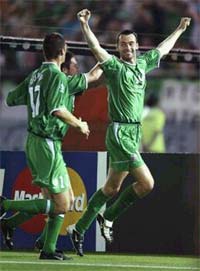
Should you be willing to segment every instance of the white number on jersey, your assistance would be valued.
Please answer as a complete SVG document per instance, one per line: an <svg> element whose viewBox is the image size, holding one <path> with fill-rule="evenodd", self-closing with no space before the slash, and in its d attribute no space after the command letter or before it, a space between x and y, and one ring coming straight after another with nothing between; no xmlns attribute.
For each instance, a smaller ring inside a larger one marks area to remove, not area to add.
<svg viewBox="0 0 200 271"><path fill-rule="evenodd" d="M32 112L32 116L33 118L37 116L39 114L40 98L40 85L36 85L35 87L29 87L30 101ZM36 97L34 100L35 95Z"/></svg>

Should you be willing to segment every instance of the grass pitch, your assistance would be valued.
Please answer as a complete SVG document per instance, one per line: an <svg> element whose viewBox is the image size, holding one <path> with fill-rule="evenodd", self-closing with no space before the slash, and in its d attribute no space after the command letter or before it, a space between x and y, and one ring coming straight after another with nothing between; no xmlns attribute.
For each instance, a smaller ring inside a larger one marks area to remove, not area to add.
<svg viewBox="0 0 200 271"><path fill-rule="evenodd" d="M200 260L197 258L188 257L166 256L150 256L115 254L101 253L85 254L84 258L71 253L68 255L73 257L73 259L69 261L60 261L38 260L38 254L34 252L26 252L22 251L18 252L14 251L0 251L0 270L3 271L72 271L104 271L108 270L113 271L168 271L177 270L181 271L188 270L196 270L200 271Z"/></svg>

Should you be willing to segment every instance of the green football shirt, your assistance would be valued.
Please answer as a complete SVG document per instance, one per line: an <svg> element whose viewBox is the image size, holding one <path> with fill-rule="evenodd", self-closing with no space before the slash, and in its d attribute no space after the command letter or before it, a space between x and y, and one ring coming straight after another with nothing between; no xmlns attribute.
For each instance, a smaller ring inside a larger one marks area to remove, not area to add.
<svg viewBox="0 0 200 271"><path fill-rule="evenodd" d="M101 64L101 68L103 69L106 80L106 84L108 89L108 107L110 120L112 121L129 123L134 122L140 122L141 120L144 102L144 98L146 85L146 78L145 74L150 71L159 66L160 55L158 50L154 49L145 53L137 58L136 64L132 64L124 61L114 56L112 56L107 60Z"/></svg>
<svg viewBox="0 0 200 271"><path fill-rule="evenodd" d="M53 140L61 140L67 131L68 125L53 115L53 112L59 109L66 108L70 111L72 110L72 98L75 93L85 90L87 87L87 81L85 75L83 74L71 76L67 76L62 72L60 70L57 65L52 62L44 62L41 67L32 72L22 83L17 86L15 90L9 93L7 99L7 103L9 106L22 105L27 105L28 115L28 131L39 136L52 139Z"/></svg>

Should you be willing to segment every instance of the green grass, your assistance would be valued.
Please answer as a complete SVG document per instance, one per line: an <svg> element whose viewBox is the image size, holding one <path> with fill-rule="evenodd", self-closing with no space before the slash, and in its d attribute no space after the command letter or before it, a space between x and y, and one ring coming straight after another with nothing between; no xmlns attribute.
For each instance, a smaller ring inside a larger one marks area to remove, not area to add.
<svg viewBox="0 0 200 271"><path fill-rule="evenodd" d="M70 253L69 256L73 256L73 259L69 261L52 261L38 260L38 254L34 252L26 252L22 251L18 252L14 251L2 251L0 254L0 270L3 271L72 271L104 271L108 270L113 271L164 271L177 270L181 271L188 270L200 270L200 260L194 257L160 256L129 255L119 254L108 254L103 253L87 254L83 257L80 257Z"/></svg>

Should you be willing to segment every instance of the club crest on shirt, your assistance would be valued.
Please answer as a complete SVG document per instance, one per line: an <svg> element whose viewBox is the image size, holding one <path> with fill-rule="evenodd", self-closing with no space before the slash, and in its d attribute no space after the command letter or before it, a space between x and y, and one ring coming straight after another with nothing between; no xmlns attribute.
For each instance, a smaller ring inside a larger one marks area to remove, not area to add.
<svg viewBox="0 0 200 271"><path fill-rule="evenodd" d="M58 91L62 93L64 93L65 89L65 87L63 83L61 83L61 85L59 87Z"/></svg>

